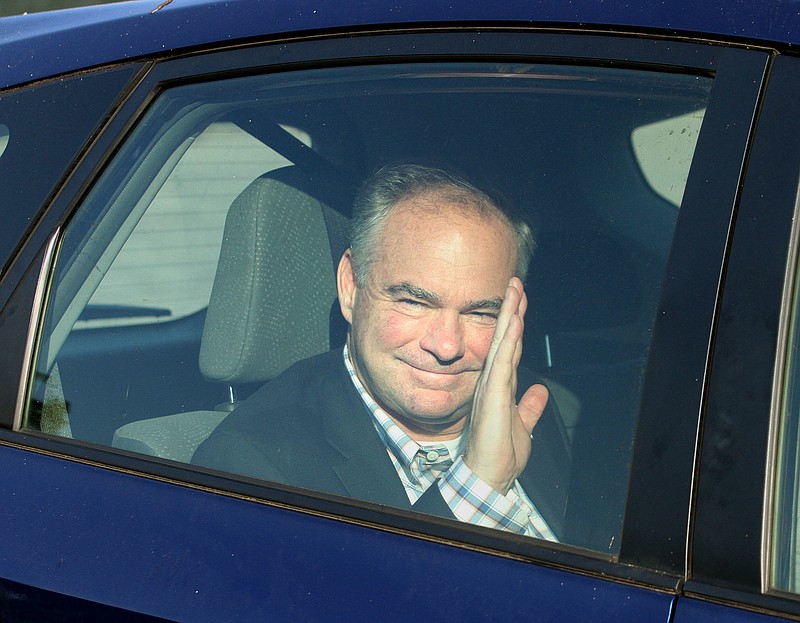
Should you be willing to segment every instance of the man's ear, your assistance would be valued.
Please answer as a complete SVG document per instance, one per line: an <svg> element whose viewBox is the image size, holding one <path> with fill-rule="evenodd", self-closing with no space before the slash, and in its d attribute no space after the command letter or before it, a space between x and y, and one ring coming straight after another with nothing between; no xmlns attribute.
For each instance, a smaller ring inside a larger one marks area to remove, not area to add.
<svg viewBox="0 0 800 623"><path fill-rule="evenodd" d="M348 324L352 324L353 310L357 288L355 278L352 261L352 252L349 247L344 253L339 263L337 273L337 285L338 297L342 314Z"/></svg>

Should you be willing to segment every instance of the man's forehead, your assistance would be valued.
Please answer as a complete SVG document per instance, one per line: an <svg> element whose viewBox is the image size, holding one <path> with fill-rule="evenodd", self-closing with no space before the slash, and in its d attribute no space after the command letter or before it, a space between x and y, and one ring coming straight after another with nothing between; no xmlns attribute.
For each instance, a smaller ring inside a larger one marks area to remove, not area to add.
<svg viewBox="0 0 800 623"><path fill-rule="evenodd" d="M472 202L454 201L446 195L434 190L427 193L417 194L399 201L388 214L379 237L383 239L396 236L402 236L411 231L420 231L430 237L436 233L440 235L460 228L476 226L483 229L500 233L510 238L515 239L513 226L506 216L497 208L480 207ZM430 225L446 223L447 227L444 231L440 229L430 229Z"/></svg>
<svg viewBox="0 0 800 623"><path fill-rule="evenodd" d="M497 221L506 223L510 226L506 217L501 210L492 204L455 189L434 187L426 189L419 190L400 199L392 209L392 213L407 211L416 212L420 217L426 214L431 216L456 215L466 219L475 219L483 221Z"/></svg>
<svg viewBox="0 0 800 623"><path fill-rule="evenodd" d="M432 202L420 200L398 203L388 216L378 239L378 245L385 253L379 253L383 262L393 263L396 253L401 250L412 259L420 259L427 254L432 255L452 251L451 259L459 264L477 265L489 261L504 265L516 263L517 245L513 228L501 213L484 214L457 204L449 203L443 200Z"/></svg>

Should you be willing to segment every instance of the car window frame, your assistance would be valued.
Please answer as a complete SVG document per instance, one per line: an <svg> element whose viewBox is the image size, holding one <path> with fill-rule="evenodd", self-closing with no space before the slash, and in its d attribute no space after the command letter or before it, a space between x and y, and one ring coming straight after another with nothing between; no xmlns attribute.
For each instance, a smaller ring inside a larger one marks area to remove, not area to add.
<svg viewBox="0 0 800 623"><path fill-rule="evenodd" d="M737 211L724 282L710 371L699 453L700 460L693 500L693 524L690 577L684 590L693 597L782 614L800 615L800 599L769 587L769 561L772 483L775 435L781 415L787 338L795 296L792 292L798 272L796 258L798 202L800 187L800 121L787 113L800 96L800 58L779 54L772 65ZM726 524L719 524L722 516L728 518Z"/></svg>
<svg viewBox="0 0 800 623"><path fill-rule="evenodd" d="M645 67L716 74L708 116L714 122L702 130L695 157L701 162L717 161L714 180L704 180L701 166L692 166L681 213L697 214L695 219L680 218L666 282L686 263L701 256L703 269L695 273L696 286L704 295L702 306L686 306L680 288L666 289L660 309L670 311L670 317L657 322L648 363L634 457L630 499L618 563L603 555L516 537L408 513L377 509L372 505L255 481L249 479L140 457L78 441L68 441L30 432L0 430L0 440L177 483L210 489L226 495L254 497L308 512L421 536L589 572L676 590L684 571L690 487L699 409L702 399L702 383L695 381L704 374L723 255L751 127L738 123L755 111L768 57L763 50L634 37L576 33L503 31L475 33L432 30L425 32L334 37L282 44L270 43L183 56L154 63L116 115L70 181L69 189L83 189L68 197L65 192L52 206L28 244L40 248L69 216L92 181L148 105L161 90L175 84L233 74L331 66L344 63L406 62L424 60L500 60L577 63L588 62L629 67ZM659 376L666 368L674 373L677 355L668 343L677 336L693 340L691 363L681 373L681 386L686 388L681 405L681 419L671 431L680 439L681 450L654 463L651 456L663 432L658 421L674 388ZM644 488L676 485L680 491L677 499L635 499ZM697 220L708 225L714 241L698 249L695 241ZM716 147L721 136L731 148L721 159Z"/></svg>

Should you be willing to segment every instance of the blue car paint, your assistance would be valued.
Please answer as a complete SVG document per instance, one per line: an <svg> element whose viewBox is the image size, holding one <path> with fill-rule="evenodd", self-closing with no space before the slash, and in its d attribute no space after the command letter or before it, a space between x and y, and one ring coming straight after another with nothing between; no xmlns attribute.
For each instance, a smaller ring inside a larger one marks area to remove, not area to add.
<svg viewBox="0 0 800 623"><path fill-rule="evenodd" d="M600 619L621 622L666 621L672 595L583 576L287 510L12 448L0 451L2 523L8 528L0 561L0 575L11 580L171 619L199 622L274 620L418 620L430 616L432 603L451 620L518 620L576 622Z"/></svg>
<svg viewBox="0 0 800 623"><path fill-rule="evenodd" d="M235 1L177 0L161 7L161 0L140 0L100 6L0 19L0 45L4 52L0 88L107 63L215 43L232 42L248 38L304 32L346 30L377 25L471 23L509 23L557 26L563 24L636 29L649 28L678 33L700 32L790 44L800 37L800 0L772 0L765 2L738 0L722 3L688 2L599 2L595 0L573 0L564 3L551 0L511 0L496 4L469 0L453 3L448 0L385 2L342 2L338 0L239 0Z"/></svg>

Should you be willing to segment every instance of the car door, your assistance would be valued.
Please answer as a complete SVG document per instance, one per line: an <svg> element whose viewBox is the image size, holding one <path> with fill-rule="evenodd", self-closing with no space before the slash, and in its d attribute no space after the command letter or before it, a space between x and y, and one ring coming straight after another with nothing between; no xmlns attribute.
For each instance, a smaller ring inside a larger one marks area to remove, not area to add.
<svg viewBox="0 0 800 623"><path fill-rule="evenodd" d="M770 53L762 50L631 37L535 32L447 32L432 30L249 45L149 63L87 146L27 234L3 282L3 343L7 348L0 457L8 545L0 576L16 585L172 620L383 619L428 614L433 607L460 618L512 616L550 620L668 620L684 578L695 449L707 359L729 229ZM494 185L529 214L540 235L529 287L535 310L526 330L526 364L548 379L572 462L565 477L564 529L557 544L227 471L192 464L192 451L237 402L296 360L342 343L342 327L325 280L304 290L299 304L285 286L330 272L345 245L350 193L371 169L399 159L449 160ZM257 373L225 375L230 349L254 344L238 321L259 310L279 331L259 343ZM260 208L277 186L289 210L240 225L239 206ZM252 282L271 282L258 304L247 308L238 295L240 277L252 274L243 287L249 301Z"/></svg>
<svg viewBox="0 0 800 623"><path fill-rule="evenodd" d="M751 157L734 225L732 245L721 297L717 336L713 346L700 449L699 476L693 495L694 522L687 597L679 600L675 621L710 617L734 621L767 620L784 613L797 617L796 556L797 498L796 494L797 412L796 394L797 312L797 209L799 156L797 130L792 110L798 96L798 59L780 55L775 61L759 118Z"/></svg>

